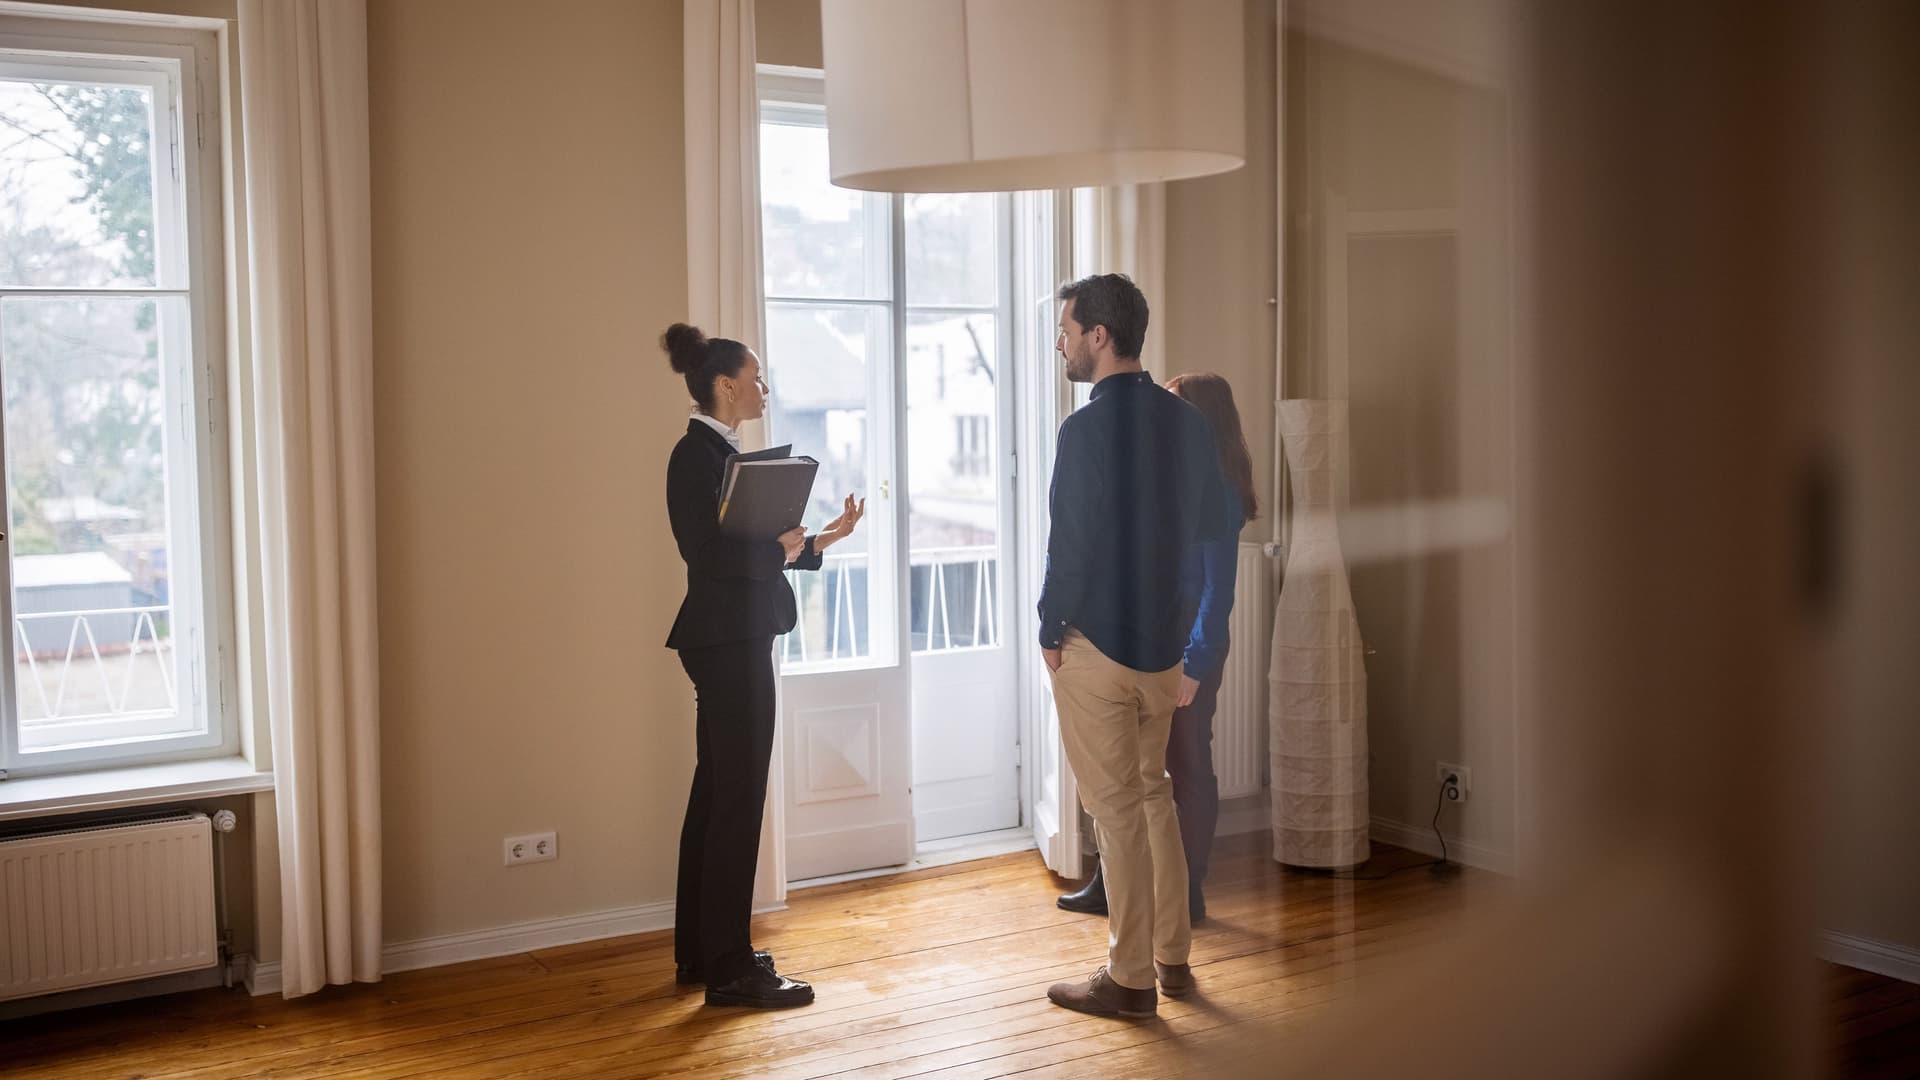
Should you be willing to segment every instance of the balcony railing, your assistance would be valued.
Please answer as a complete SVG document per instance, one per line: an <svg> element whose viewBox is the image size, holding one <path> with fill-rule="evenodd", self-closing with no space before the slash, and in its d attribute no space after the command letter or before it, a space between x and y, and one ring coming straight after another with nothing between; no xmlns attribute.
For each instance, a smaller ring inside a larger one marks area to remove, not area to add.
<svg viewBox="0 0 1920 1080"><path fill-rule="evenodd" d="M921 654L998 645L1001 639L1000 578L996 546L921 548L910 553L911 594L906 612L912 651ZM799 602L800 622L780 641L782 664L798 666L856 660L872 654L867 595L868 555L828 553L818 572L793 572L789 576Z"/></svg>
<svg viewBox="0 0 1920 1080"><path fill-rule="evenodd" d="M162 639L156 620L170 610L164 605L15 614L15 695L22 728L169 715L178 710L178 692L174 679L171 642Z"/></svg>

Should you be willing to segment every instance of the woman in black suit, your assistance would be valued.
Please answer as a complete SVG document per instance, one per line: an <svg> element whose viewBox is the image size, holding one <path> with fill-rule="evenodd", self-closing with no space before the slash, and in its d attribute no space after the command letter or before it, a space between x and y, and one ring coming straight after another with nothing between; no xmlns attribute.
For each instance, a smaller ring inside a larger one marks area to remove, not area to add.
<svg viewBox="0 0 1920 1080"><path fill-rule="evenodd" d="M818 570L825 550L852 532L865 510L848 495L843 514L815 536L797 527L775 539L747 540L723 536L718 527L718 498L728 456L739 452L738 425L763 416L767 391L758 357L741 342L708 337L694 327L674 323L661 338L674 372L683 376L696 408L667 465L667 500L671 527L687 569L688 592L668 638L694 685L697 699L697 762L681 840L676 910L675 954L680 983L706 983L706 1004L777 1008L810 1004L814 995L809 984L777 975L771 957L751 946L750 913L775 723L774 638L792 629L798 619L795 598L783 574L786 569Z"/></svg>

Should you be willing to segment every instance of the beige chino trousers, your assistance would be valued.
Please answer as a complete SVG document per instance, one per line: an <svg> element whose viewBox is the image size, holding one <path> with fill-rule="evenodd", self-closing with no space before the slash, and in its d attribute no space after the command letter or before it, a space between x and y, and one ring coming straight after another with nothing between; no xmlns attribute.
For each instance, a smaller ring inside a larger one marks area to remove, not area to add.
<svg viewBox="0 0 1920 1080"><path fill-rule="evenodd" d="M1166 765L1168 738L1179 689L1180 665L1155 673L1139 672L1111 660L1076 630L1062 640L1062 661L1052 680L1065 753L1078 783L1080 798L1097 827L1109 910L1109 975L1116 983L1136 990L1156 986L1154 963L1187 964L1191 942L1185 855Z"/></svg>

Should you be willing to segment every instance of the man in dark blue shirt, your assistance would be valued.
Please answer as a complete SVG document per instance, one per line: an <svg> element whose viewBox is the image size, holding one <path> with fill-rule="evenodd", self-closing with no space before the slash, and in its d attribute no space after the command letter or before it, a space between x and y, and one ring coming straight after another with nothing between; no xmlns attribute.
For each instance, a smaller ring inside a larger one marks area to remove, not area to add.
<svg viewBox="0 0 1920 1080"><path fill-rule="evenodd" d="M1086 983L1059 983L1048 994L1057 1004L1098 1015L1152 1016L1159 988L1176 997L1192 989L1186 865L1164 760L1191 622L1183 617L1181 570L1189 546L1223 528L1226 489L1209 429L1200 412L1157 384L1139 361L1149 315L1144 295L1123 275L1107 274L1065 284L1057 347L1070 381L1094 383L1091 402L1066 420L1059 433L1052 487L1047 570L1040 600L1040 645L1052 677L1064 749L1098 833L1111 923L1110 963Z"/></svg>

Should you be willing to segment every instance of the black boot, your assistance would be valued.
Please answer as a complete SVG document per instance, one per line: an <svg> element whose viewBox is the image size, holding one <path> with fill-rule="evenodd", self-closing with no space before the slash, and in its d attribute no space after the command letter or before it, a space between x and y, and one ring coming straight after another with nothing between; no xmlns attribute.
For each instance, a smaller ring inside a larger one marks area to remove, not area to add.
<svg viewBox="0 0 1920 1080"><path fill-rule="evenodd" d="M1201 883L1195 880L1190 882L1189 893L1190 925L1197 925L1206 919L1206 908Z"/></svg>
<svg viewBox="0 0 1920 1080"><path fill-rule="evenodd" d="M709 1006L741 1006L764 1009L780 1009L811 1005L815 999L813 988L808 983L778 975L770 962L756 958L755 962L744 975L722 986L708 986L705 992L705 1004Z"/></svg>
<svg viewBox="0 0 1920 1080"><path fill-rule="evenodd" d="M1078 891L1060 896L1057 901L1057 907L1072 912L1104 916L1108 914L1108 904L1103 880L1101 864L1096 862L1094 873L1085 886Z"/></svg>

